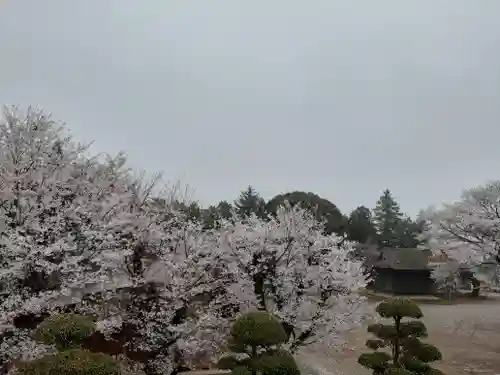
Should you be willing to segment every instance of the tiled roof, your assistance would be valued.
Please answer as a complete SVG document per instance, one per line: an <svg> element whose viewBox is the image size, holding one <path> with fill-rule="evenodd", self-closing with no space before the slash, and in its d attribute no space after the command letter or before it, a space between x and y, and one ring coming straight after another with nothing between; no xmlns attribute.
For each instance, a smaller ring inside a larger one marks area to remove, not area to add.
<svg viewBox="0 0 500 375"><path fill-rule="evenodd" d="M377 249L377 247L373 245L360 245L355 250L357 256L363 258L366 266L372 267L411 270L427 269L429 265L430 251L426 250L411 248L389 248Z"/></svg>
<svg viewBox="0 0 500 375"><path fill-rule="evenodd" d="M426 250L406 248L388 248L380 250L380 256L373 266L381 268L388 268L404 270L422 270L428 268L430 254Z"/></svg>

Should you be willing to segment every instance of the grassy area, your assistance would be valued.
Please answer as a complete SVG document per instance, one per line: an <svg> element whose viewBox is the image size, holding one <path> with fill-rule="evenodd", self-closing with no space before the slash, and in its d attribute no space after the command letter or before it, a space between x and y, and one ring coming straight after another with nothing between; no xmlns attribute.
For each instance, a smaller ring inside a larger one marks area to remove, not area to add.
<svg viewBox="0 0 500 375"><path fill-rule="evenodd" d="M448 305L454 303L452 301L431 296L427 298L425 297L401 296L382 294L370 291L365 290L362 294L367 297L369 301L374 302L379 302L391 299L392 298L400 297L407 298L419 304L443 304Z"/></svg>
<svg viewBox="0 0 500 375"><path fill-rule="evenodd" d="M367 297L369 301L375 302L379 302L390 299L398 297L407 298L419 304L447 305L461 304L468 303L478 303L492 300L486 296L473 297L469 294L456 293L451 300L431 295L429 296L421 295L423 296L410 296L412 295L404 296L392 295L381 293L377 293L366 289L362 291L363 295Z"/></svg>

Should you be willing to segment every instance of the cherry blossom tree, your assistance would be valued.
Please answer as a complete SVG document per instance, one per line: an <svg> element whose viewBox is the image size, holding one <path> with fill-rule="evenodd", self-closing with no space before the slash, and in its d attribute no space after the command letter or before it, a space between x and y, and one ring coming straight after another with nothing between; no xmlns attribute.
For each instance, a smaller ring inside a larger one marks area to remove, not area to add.
<svg viewBox="0 0 500 375"><path fill-rule="evenodd" d="M72 174L75 170L74 165L81 161L85 147L74 146L63 133L63 129L59 127L41 112L31 109L24 114L15 108L4 110L4 118L0 125L0 204L1 240L0 248L2 296L0 310L3 323L11 321L24 312L35 311L43 307L44 302L57 294L53 289L57 278L55 265L59 260L54 255L63 238L70 232L70 223L60 211L67 211L74 197L73 192L76 188L72 180ZM2 354L7 355L11 352L18 354L29 354L37 351L23 350L12 343L19 337L27 339L27 331L9 332L9 339L2 342ZM62 270L67 263L63 263Z"/></svg>
<svg viewBox="0 0 500 375"><path fill-rule="evenodd" d="M425 222L425 229L422 237L435 254L441 254L448 259L445 265L438 266L434 274L437 280L450 284L450 274L459 274L460 268L473 266L490 259L494 259L498 262L500 254L500 181L494 181L481 186L465 191L459 201L450 204L446 204L440 209L431 208L421 214Z"/></svg>
<svg viewBox="0 0 500 375"><path fill-rule="evenodd" d="M322 236L322 226L308 212L298 207L282 207L275 217L264 220L253 217L224 222L218 230L204 230L201 223L188 219L172 205L175 195L168 191L159 195L159 178L149 180L135 176L126 167L126 158L120 154L115 157L90 156L86 145L76 144L63 128L41 111L30 109L25 112L9 107L0 122L0 361L4 363L17 358L33 358L53 349L32 342L30 333L47 315L56 311L70 311L95 317L100 333L93 339L100 340L107 349L144 363L146 374L171 373L183 357L215 356L227 337L230 322L239 314L254 309L264 309L279 315L288 331L291 350L327 339L337 344L345 332L358 324L365 317L364 300L357 292L366 281L360 264L349 259L349 247L334 236Z"/></svg>
<svg viewBox="0 0 500 375"><path fill-rule="evenodd" d="M295 350L303 346L321 342L338 346L346 332L355 327L366 317L365 300L359 293L360 288L366 285L366 278L362 271L361 263L349 259L350 246L345 242L339 247L340 240L334 235L324 236L321 223L317 222L310 212L297 206L286 205L279 208L276 216L263 221L255 216L241 220L224 228L225 234L226 250L231 264L237 267L238 282L240 293L239 300L248 304L254 303L256 308L274 313L281 318L289 336L289 349Z"/></svg>
<svg viewBox="0 0 500 375"><path fill-rule="evenodd" d="M219 267L218 235L188 221L176 211L169 209L168 199L151 199L156 179L149 183L135 178L126 168L124 155L105 159L87 156L87 147L75 144L65 131L41 111L30 109L24 113L14 108L6 110L0 125L0 213L1 230L0 257L0 280L2 287L0 301L0 320L3 338L0 347L3 362L16 358L28 358L40 355L49 348L38 347L30 338L30 330L50 312L70 310L95 316L102 333L119 344L128 355L146 361L148 373L171 372L186 334L195 331L197 311L187 311L196 308L195 300L203 298L216 298L225 284L230 282L228 267ZM160 206L154 202L165 202Z"/></svg>

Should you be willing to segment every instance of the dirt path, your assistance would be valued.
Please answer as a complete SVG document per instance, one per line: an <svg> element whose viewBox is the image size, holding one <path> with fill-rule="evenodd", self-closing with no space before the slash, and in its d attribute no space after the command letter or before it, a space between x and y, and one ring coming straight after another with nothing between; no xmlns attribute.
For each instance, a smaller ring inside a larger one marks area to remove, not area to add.
<svg viewBox="0 0 500 375"><path fill-rule="evenodd" d="M429 341L436 345L442 352L444 360L437 366L448 375L491 375L500 374L500 302L490 303L455 305L421 305L424 315L424 321L429 331ZM370 375L370 372L360 366L357 362L357 358L361 352L365 351L364 343L368 336L363 327L349 335L347 347L337 352L328 348L316 348L312 350L304 351L299 355L299 359L307 368L312 375Z"/></svg>

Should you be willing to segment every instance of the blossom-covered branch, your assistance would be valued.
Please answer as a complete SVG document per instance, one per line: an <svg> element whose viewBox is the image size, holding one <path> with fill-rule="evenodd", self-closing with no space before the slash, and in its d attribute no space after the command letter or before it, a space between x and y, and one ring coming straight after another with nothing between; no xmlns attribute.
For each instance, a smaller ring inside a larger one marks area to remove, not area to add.
<svg viewBox="0 0 500 375"><path fill-rule="evenodd" d="M446 264L438 266L434 274L435 278L447 283L453 283L451 274L458 274L460 267L467 267L475 265L487 260L494 260L498 263L500 252L500 181L494 181L484 185L465 191L460 200L451 204L445 204L441 210L430 209L421 216L426 221L423 238L436 255L443 254L448 260Z"/></svg>

